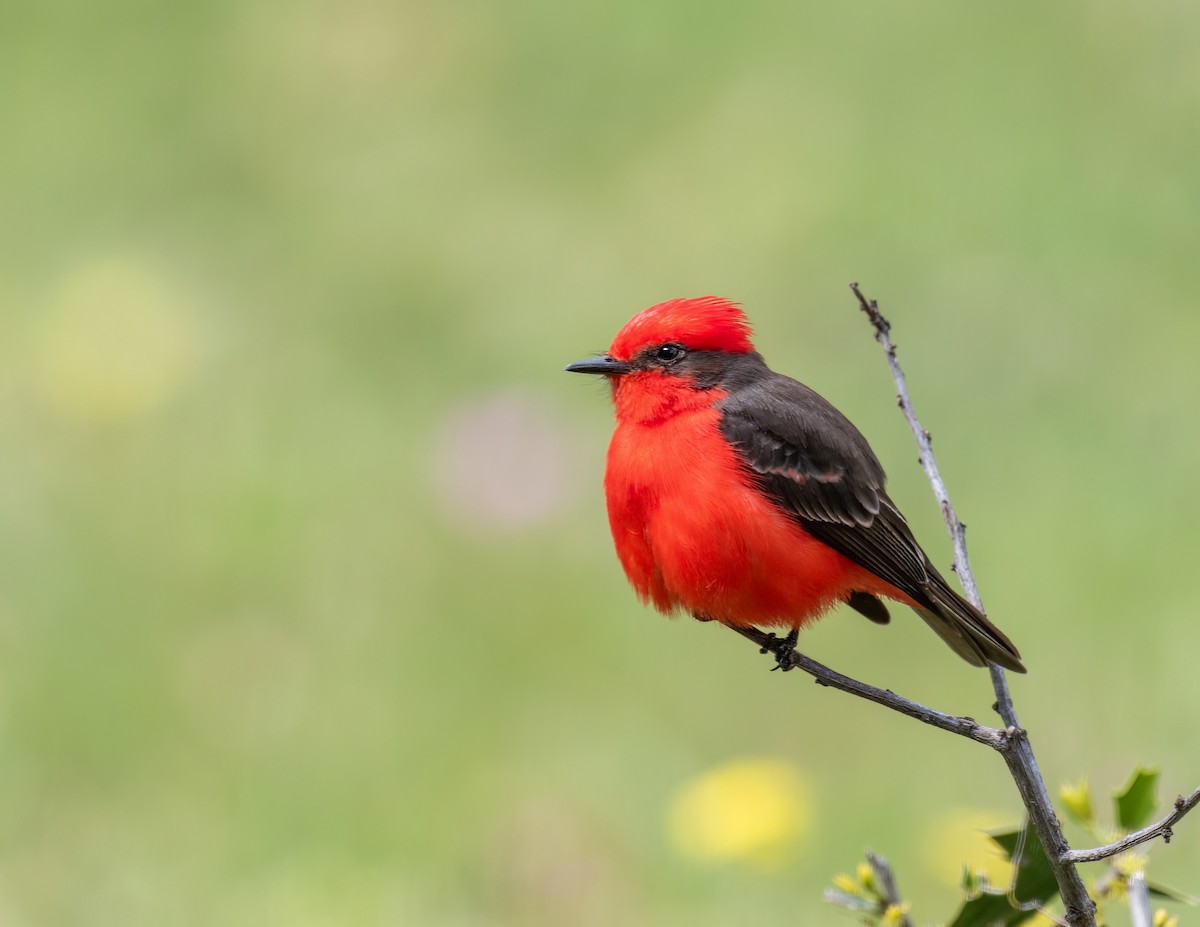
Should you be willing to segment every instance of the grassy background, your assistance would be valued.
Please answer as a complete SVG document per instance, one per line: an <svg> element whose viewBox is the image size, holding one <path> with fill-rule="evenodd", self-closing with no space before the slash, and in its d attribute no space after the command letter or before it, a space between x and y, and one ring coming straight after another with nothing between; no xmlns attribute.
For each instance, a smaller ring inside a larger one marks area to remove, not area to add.
<svg viewBox="0 0 1200 927"><path fill-rule="evenodd" d="M302 2L47 2L7 11L0 34L0 894L0 920L12 925L419 925L844 923L819 890L870 846L891 856L920 921L946 916L961 855L953 840L986 818L1016 822L1019 804L1001 763L985 751L780 673L721 628L661 620L636 604L611 553L599 483L611 415L603 391L559 370L602 346L633 311L674 295L727 294L747 304L769 362L825 392L863 428L890 469L894 494L939 564L950 559L881 357L845 285L858 279L892 317L913 391L964 519L991 616L1019 643L1031 671L1013 687L1050 783L1087 775L1103 795L1138 761L1161 764L1169 795L1200 778L1195 565L1199 455L1200 12L1194 3L801 3ZM774 865L700 859L670 838L670 810L697 775L754 756L794 769L802 814ZM988 685L908 615L886 630L839 613L805 636L806 650L838 668L953 711L988 716ZM1155 865L1160 877L1200 891L1200 824L1186 823Z"/></svg>

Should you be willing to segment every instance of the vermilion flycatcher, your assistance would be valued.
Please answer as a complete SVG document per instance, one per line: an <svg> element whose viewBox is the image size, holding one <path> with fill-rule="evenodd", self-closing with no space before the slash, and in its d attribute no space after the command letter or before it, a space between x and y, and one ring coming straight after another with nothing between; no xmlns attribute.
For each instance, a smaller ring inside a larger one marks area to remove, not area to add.
<svg viewBox="0 0 1200 927"><path fill-rule="evenodd" d="M682 608L697 618L733 625L789 627L788 645L794 645L798 629L841 602L877 623L886 624L890 616L880 596L911 606L956 653L976 667L992 663L1024 673L1018 650L981 612L955 592L933 566L885 490L885 472L860 431L830 403L805 385L770 370L751 344L751 328L741 308L724 298L705 297L667 301L637 314L621 329L605 355L570 364L566 371L605 375L611 384L617 424L608 452L605 486L610 524L620 562L639 597L666 614Z"/></svg>

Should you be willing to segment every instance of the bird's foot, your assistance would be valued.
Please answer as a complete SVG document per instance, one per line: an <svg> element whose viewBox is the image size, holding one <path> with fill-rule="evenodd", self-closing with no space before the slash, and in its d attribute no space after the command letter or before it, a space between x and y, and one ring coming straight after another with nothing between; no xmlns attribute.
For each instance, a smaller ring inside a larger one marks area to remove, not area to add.
<svg viewBox="0 0 1200 927"><path fill-rule="evenodd" d="M759 651L763 654L772 653L776 660L776 664L771 671L779 670L788 671L792 669L791 657L795 652L796 645L798 638L798 629L792 629L785 637L779 638L773 633L767 633L768 640Z"/></svg>

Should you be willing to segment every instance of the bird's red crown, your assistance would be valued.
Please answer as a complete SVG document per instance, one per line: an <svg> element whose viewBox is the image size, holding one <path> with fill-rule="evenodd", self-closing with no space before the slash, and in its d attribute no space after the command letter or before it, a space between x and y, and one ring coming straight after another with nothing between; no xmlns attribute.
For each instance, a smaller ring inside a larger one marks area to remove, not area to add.
<svg viewBox="0 0 1200 927"><path fill-rule="evenodd" d="M628 360L648 346L677 342L692 351L721 351L733 353L748 353L754 350L751 340L752 329L742 309L736 303L721 297L707 296L695 298L678 298L655 305L635 315L619 332L612 343L608 354L620 360Z"/></svg>

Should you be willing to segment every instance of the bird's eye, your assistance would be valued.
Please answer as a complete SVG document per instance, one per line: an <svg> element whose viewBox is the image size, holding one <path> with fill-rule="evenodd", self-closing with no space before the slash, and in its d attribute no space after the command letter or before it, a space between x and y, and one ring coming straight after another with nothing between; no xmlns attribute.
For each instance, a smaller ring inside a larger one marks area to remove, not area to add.
<svg viewBox="0 0 1200 927"><path fill-rule="evenodd" d="M670 343L660 346L655 353L655 358L661 362L668 363L675 361L682 355L683 351L682 347L677 344Z"/></svg>

